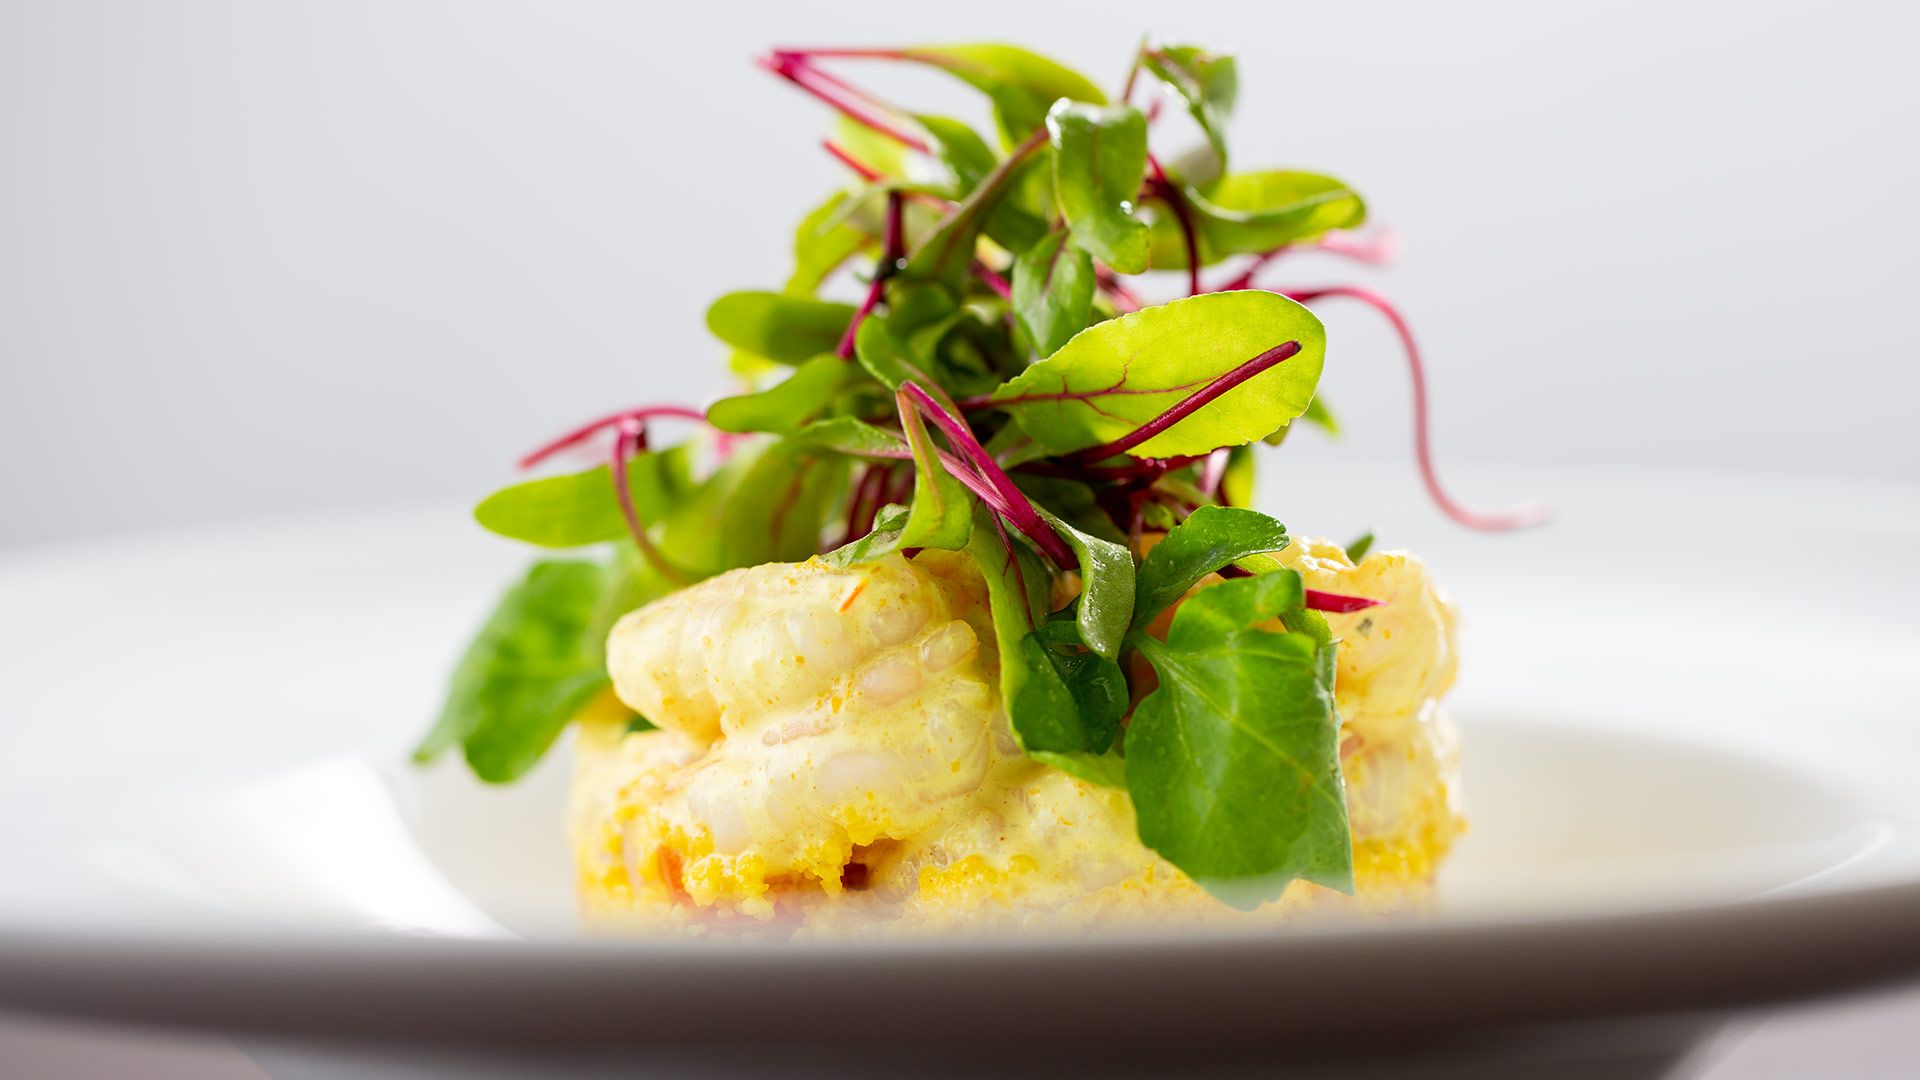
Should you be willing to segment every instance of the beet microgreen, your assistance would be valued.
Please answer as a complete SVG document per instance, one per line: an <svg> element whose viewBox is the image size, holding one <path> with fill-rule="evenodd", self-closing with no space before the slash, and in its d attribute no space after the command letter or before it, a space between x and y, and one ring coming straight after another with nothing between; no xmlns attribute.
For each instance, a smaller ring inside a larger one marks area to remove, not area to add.
<svg viewBox="0 0 1920 1080"><path fill-rule="evenodd" d="M1250 509L1257 444L1280 441L1299 417L1332 431L1332 415L1315 395L1326 349L1323 324L1304 304L1343 298L1371 305L1392 322L1409 356L1420 472L1436 505L1476 528L1512 527L1525 516L1467 511L1440 489L1429 445L1426 374L1404 318L1371 289L1264 287L1258 280L1291 253L1312 248L1371 263L1391 257L1391 233L1354 237L1367 206L1342 180L1304 170L1227 171L1226 123L1239 91L1233 58L1190 46L1143 44L1118 105L1071 68L1014 46L777 49L760 64L837 112L822 146L851 172L850 185L812 204L792 237L792 268L779 288L726 293L706 317L747 387L702 409L665 404L611 412L528 453L525 469L592 442L604 456L595 469L528 479L489 496L474 512L487 529L543 547L611 546L601 561L541 562L502 601L467 654L421 758L458 746L485 780L512 780L541 755L572 714L605 690L599 644L616 616L685 584L744 565L822 557L839 566L940 548L966 551L987 581L1003 705L1016 741L1042 763L1131 794L1143 842L1231 903L1256 904L1299 877L1338 889L1352 884L1332 699L1336 642L1323 613L1360 612L1384 599L1311 590L1273 554L1289 543L1281 523ZM858 62L930 65L979 89L993 105L996 141L958 120L916 112L869 92L837 69ZM1150 148L1160 99L1136 109L1131 93L1144 77L1168 86L1197 123L1204 144ZM1157 304L1136 272L1184 269L1188 295ZM697 438L663 444L664 421L703 421Z"/></svg>

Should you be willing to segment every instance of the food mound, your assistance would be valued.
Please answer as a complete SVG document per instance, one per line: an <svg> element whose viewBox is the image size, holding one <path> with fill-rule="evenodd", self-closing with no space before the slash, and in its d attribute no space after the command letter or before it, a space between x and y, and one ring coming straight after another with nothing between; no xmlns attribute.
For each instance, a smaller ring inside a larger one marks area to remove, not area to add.
<svg viewBox="0 0 1920 1080"><path fill-rule="evenodd" d="M1320 301L1359 302L1389 319L1413 374L1416 454L1424 487L1445 516L1473 529L1515 528L1534 514L1467 510L1440 488L1427 442L1423 367L1404 318L1369 287L1278 285L1266 276L1301 252L1383 263L1394 245L1360 232L1368 206L1339 178L1295 169L1248 169L1227 154L1226 125L1239 93L1234 58L1192 46L1142 44L1116 99L1069 66L1012 45L774 50L761 66L840 114L825 148L850 176L800 221L780 286L722 294L705 314L736 388L706 405L632 405L560 435L520 461L546 473L496 491L474 509L479 523L505 538L584 554L539 559L504 595L460 662L439 719L414 754L421 763L457 749L482 781L512 783L576 731L571 830L584 908L593 924L672 932L769 934L1285 921L1311 910L1390 912L1421 908L1461 824L1454 733L1441 705L1456 668L1452 609L1412 554L1298 538L1254 505L1263 458L1287 440L1339 432L1318 384L1330 354ZM829 69L845 61L924 65L982 92L990 127L896 105ZM1326 481L1296 469L1284 490ZM549 467L588 454L576 472Z"/></svg>
<svg viewBox="0 0 1920 1080"><path fill-rule="evenodd" d="M826 928L966 929L1208 921L1239 917L1139 843L1127 795L1041 764L1023 753L999 704L997 659L985 585L968 558L931 550L840 569L820 560L736 570L648 605L619 621L609 640L609 665L620 699L660 728L630 733L622 721L584 723L576 753L572 828L584 905L596 921L696 928L748 924ZM1301 881L1253 918L1285 918L1310 906L1343 905L1384 912L1422 905L1437 865L1461 828L1453 731L1439 700L1454 679L1453 611L1417 559L1402 553L1371 553L1356 567L1338 546L1315 542L1288 548L1288 560L1312 587L1381 598L1381 606L1328 619L1343 643L1339 658L1340 753L1354 840L1354 898Z"/></svg>

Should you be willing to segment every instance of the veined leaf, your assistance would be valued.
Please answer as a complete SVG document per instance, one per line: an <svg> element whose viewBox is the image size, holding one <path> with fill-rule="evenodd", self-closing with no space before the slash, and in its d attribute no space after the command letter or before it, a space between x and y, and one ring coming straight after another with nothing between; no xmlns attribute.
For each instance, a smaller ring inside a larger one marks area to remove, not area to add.
<svg viewBox="0 0 1920 1080"><path fill-rule="evenodd" d="M577 711L609 684L604 667L604 640L593 635L596 611L613 573L609 567L595 562L554 560L533 563L524 578L505 594L458 664L438 722L414 752L415 761L427 761L454 747L461 746L475 775L490 783L506 783L518 778L541 757Z"/></svg>
<svg viewBox="0 0 1920 1080"><path fill-rule="evenodd" d="M1121 273L1137 273L1147 269L1149 249L1148 225L1133 216L1134 204L1144 177L1147 161L1146 121L1144 115L1130 106L1101 107L1060 100L1047 114L1047 127L1054 150L1054 174L1057 197L1076 244Z"/></svg>
<svg viewBox="0 0 1920 1080"><path fill-rule="evenodd" d="M794 365L835 349L857 310L853 305L765 291L740 291L723 295L710 306L706 318L708 329L723 342L751 354L784 364Z"/></svg>
<svg viewBox="0 0 1920 1080"><path fill-rule="evenodd" d="M1046 57L1018 47L1001 44L964 44L947 46L901 49L900 57L940 67L988 95L994 106L995 119L1006 145L1017 144L1041 125L1050 106L1061 97L1103 105L1107 99L1098 86L1085 76Z"/></svg>
<svg viewBox="0 0 1920 1080"><path fill-rule="evenodd" d="M1307 633L1275 633L1254 628L1299 606L1302 590L1296 573L1279 572L1224 582L1193 595L1176 613L1165 644L1137 632L1131 638L1159 675L1159 687L1138 704L1127 736L1126 774L1142 841L1225 902L1247 910L1277 897L1297 878L1349 893L1353 888L1351 839L1339 759L1339 734L1331 688L1322 681L1322 648Z"/></svg>
<svg viewBox="0 0 1920 1080"><path fill-rule="evenodd" d="M1234 105L1238 90L1236 65L1233 56L1213 53L1191 46L1169 46L1145 51L1142 59L1145 67L1175 91L1185 102L1189 112L1202 130L1222 166L1226 161L1225 125Z"/></svg>
<svg viewBox="0 0 1920 1080"><path fill-rule="evenodd" d="M490 495L474 508L474 516L482 526L500 535L547 548L571 548L607 542L626 536L627 527L618 504L609 466L602 466L576 473L539 478L506 487ZM692 488L689 447L679 446L663 451L641 453L628 461L627 482L636 509L642 518L653 522L669 512Z"/></svg>
<svg viewBox="0 0 1920 1080"><path fill-rule="evenodd" d="M786 431L799 426L825 410L862 374L858 367L828 352L809 360L797 367L787 379L763 391L724 398L714 402L707 410L707 421L717 429L734 433Z"/></svg>
<svg viewBox="0 0 1920 1080"><path fill-rule="evenodd" d="M1211 264L1234 255L1265 252L1284 245L1315 239L1331 230L1356 227L1365 220L1366 208L1360 196L1339 179L1309 172L1277 170L1226 175L1204 192L1185 186L1182 190L1195 218L1203 263ZM1173 214L1163 209L1152 225L1151 265L1158 270L1186 267L1185 242Z"/></svg>
<svg viewBox="0 0 1920 1080"><path fill-rule="evenodd" d="M1209 404L1128 452L1145 458L1198 453L1262 438L1306 410L1318 381L1324 354L1324 330L1317 317L1299 304L1268 292L1238 291L1199 295L1126 314L1091 326L993 393L994 403L1008 411L1035 440L1057 454L1080 450L1122 437L1239 365L1287 341L1299 341L1299 353L1231 389Z"/></svg>
<svg viewBox="0 0 1920 1080"><path fill-rule="evenodd" d="M1156 544L1139 565L1132 622L1135 627L1145 626L1204 577L1247 556L1282 550L1289 542L1285 526L1269 516L1241 507L1201 506Z"/></svg>
<svg viewBox="0 0 1920 1080"><path fill-rule="evenodd" d="M1011 288L1013 308L1037 353L1043 358L1051 354L1085 326L1091 317L1095 283L1093 260L1086 251L1068 244L1066 232L1052 232L1031 248L1021 253L1013 265Z"/></svg>

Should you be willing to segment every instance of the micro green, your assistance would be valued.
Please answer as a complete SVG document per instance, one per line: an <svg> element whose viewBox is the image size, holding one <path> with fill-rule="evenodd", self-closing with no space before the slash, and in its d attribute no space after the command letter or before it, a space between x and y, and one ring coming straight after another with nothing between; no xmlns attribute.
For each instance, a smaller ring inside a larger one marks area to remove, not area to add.
<svg viewBox="0 0 1920 1080"><path fill-rule="evenodd" d="M501 600L462 661L421 758L458 748L483 780L508 782L536 762L578 710L608 689L601 651L613 620L650 600L735 567L820 557L842 567L939 548L966 552L986 579L1004 709L1017 742L1044 765L1130 794L1142 841L1227 902L1252 906L1301 879L1349 889L1353 874L1339 769L1332 615L1361 611L1387 599L1312 591L1274 555L1290 542L1281 522L1252 509L1255 464L1302 419L1333 434L1338 428L1316 389L1328 353L1321 301L1362 302L1390 321L1405 350L1412 384L1417 465L1429 495L1449 518L1476 529L1512 528L1536 519L1530 511L1482 512L1461 505L1439 486L1430 443L1426 371L1405 319L1383 296L1359 286L1291 287L1265 280L1300 250L1383 264L1397 248L1391 233L1358 234L1369 208L1343 179L1302 169L1249 169L1229 155L1229 120L1243 105L1234 58L1193 45L1147 42L1136 53L1125 91L1113 103L1085 74L1012 45L773 49L758 64L832 110L821 148L848 171L846 186L797 203L789 266L766 267L710 306L705 320L741 387L704 409L663 403L610 412L536 447L519 464L545 473L508 485L476 506L475 518L499 535L585 557L538 562ZM846 73L862 64L910 64L938 70L979 91L993 112L991 131L884 99ZM1160 102L1183 106L1200 130L1195 146L1166 146ZM573 450L599 458L594 467L555 468ZM1157 299L1172 278L1138 274L1180 271L1182 294ZM791 150L785 132L767 133L770 158ZM1141 84L1164 86L1144 108L1135 102Z"/></svg>

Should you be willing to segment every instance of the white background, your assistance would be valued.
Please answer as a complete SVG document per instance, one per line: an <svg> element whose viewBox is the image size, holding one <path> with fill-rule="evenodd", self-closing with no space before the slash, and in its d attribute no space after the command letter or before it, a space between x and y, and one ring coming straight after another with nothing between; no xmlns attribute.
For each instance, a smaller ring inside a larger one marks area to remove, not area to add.
<svg viewBox="0 0 1920 1080"><path fill-rule="evenodd" d="M1442 459L1454 462L1645 463L1920 479L1920 448L1908 421L1919 388L1912 321L1920 162L1914 136L1920 19L1912 5L1561 4L848 4L118 3L10 0L0 14L0 545L195 521L482 493L504 478L515 453L580 417L636 401L707 399L725 387L701 314L718 291L779 282L792 220L844 177L813 145L827 114L748 63L764 44L1008 38L1034 44L1115 83L1141 30L1238 52L1243 65L1237 161L1320 168L1347 177L1408 240L1405 262L1387 273L1306 257L1273 280L1376 279L1404 304L1432 356ZM1365 310L1327 307L1333 347L1325 389L1351 430L1338 448L1300 439L1285 457L1303 470L1328 453L1395 461L1408 455L1407 381L1389 335ZM844 70L922 105L977 116L971 93L942 79L866 68Z"/></svg>

